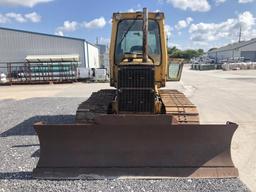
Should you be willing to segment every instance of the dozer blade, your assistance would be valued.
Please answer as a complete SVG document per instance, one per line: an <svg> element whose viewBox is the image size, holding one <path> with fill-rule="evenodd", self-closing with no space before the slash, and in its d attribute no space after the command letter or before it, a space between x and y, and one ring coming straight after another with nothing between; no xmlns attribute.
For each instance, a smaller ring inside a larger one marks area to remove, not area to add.
<svg viewBox="0 0 256 192"><path fill-rule="evenodd" d="M34 126L40 141L40 158L36 168L34 169L33 174L34 178L49 179L94 179L117 178L121 177L155 178L183 177L210 178L237 177L238 173L231 160L230 147L233 134L237 128L237 124L231 123L224 125L171 125L170 116L164 115L106 115L97 117L95 123L89 124L53 125L49 125L42 123L36 123Z"/></svg>

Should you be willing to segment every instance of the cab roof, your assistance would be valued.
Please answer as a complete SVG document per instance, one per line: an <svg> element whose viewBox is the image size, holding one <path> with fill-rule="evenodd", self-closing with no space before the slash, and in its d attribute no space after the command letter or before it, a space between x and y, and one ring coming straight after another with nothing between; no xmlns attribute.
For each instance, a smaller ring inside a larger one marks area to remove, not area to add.
<svg viewBox="0 0 256 192"><path fill-rule="evenodd" d="M143 12L141 11L137 11L139 12L121 12L121 13L119 12L113 13L113 15L112 19L115 20L133 19L142 19L143 17ZM148 18L150 19L163 20L164 18L164 13L162 12L149 12L148 14Z"/></svg>

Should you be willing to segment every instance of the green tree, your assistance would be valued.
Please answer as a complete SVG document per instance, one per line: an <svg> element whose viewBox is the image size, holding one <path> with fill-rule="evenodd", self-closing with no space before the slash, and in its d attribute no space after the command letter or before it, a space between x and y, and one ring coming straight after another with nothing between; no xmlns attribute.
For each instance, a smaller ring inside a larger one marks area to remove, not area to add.
<svg viewBox="0 0 256 192"><path fill-rule="evenodd" d="M168 53L169 55L173 55L175 52L179 50L180 49L176 49L178 48L175 46L171 48L168 48Z"/></svg>
<svg viewBox="0 0 256 192"><path fill-rule="evenodd" d="M170 57L175 58L179 58L188 59L188 60L194 57L198 57L204 54L204 50L202 49L195 50L193 49L181 50L174 46L175 47L168 48L168 53Z"/></svg>
<svg viewBox="0 0 256 192"><path fill-rule="evenodd" d="M203 55L204 54L204 50L203 49L199 49L197 50L199 55Z"/></svg>

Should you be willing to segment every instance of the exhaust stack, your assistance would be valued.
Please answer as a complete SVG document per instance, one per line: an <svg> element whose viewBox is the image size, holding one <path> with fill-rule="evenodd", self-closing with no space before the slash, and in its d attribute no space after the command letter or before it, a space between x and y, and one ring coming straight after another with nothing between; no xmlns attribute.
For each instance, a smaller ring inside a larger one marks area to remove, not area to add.
<svg viewBox="0 0 256 192"><path fill-rule="evenodd" d="M143 62L147 63L148 61L148 10L147 8L143 8Z"/></svg>

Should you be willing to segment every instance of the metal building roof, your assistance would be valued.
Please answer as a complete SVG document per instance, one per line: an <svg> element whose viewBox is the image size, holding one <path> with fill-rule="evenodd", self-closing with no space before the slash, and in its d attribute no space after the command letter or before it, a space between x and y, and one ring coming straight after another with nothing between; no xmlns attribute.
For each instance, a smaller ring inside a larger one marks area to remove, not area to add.
<svg viewBox="0 0 256 192"><path fill-rule="evenodd" d="M68 39L82 41L86 42L87 43L92 45L93 46L97 47L96 45L84 39L80 38L76 38L72 37L62 36L50 34L43 33L37 32L27 31L25 30L15 29L0 27L0 30L5 30L17 32L29 33L32 34L46 36L59 38Z"/></svg>
<svg viewBox="0 0 256 192"><path fill-rule="evenodd" d="M225 46L209 51L209 53L213 53L218 52L225 51L238 49L245 46L249 45L253 43L256 43L256 38L252 39L248 41L244 41L237 43L229 44Z"/></svg>

